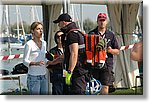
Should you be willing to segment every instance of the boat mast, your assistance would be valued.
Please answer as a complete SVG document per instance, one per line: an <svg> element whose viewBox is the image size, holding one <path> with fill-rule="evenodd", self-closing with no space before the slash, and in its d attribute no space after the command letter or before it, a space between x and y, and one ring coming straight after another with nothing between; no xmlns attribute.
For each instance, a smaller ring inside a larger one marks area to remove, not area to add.
<svg viewBox="0 0 150 102"><path fill-rule="evenodd" d="M80 20L81 24L80 22L81 27L81 31L84 31L83 26L83 8L81 7L83 7L81 3L80 5L80 16L81 22Z"/></svg>
<svg viewBox="0 0 150 102"><path fill-rule="evenodd" d="M10 34L9 27L10 29L9 24L10 24L9 19L9 9L8 5L4 5L3 8L4 11L3 12L4 19L3 23L5 24L5 33L4 33L8 38L8 47L9 55L11 55L11 51L10 42Z"/></svg>
<svg viewBox="0 0 150 102"><path fill-rule="evenodd" d="M2 25L3 16L2 16L3 14L3 7L4 6L0 5L0 17L2 17L2 18L1 20L0 18L0 37L2 37Z"/></svg>
<svg viewBox="0 0 150 102"><path fill-rule="evenodd" d="M39 21L39 18L38 13L36 7L37 6L31 6L30 13L31 17L30 15L31 19L30 17L31 22L38 21Z"/></svg>
<svg viewBox="0 0 150 102"><path fill-rule="evenodd" d="M72 18L75 20L75 16L76 14L74 14L74 8L73 8L73 4L70 4L70 0L64 0L64 3L63 3L63 13L68 13L69 14L72 15ZM83 29L83 8L82 7L84 5L80 4L80 21L78 20L77 24L78 23L79 28L81 29L81 31L84 31L84 29ZM80 22L80 23L79 23Z"/></svg>
<svg viewBox="0 0 150 102"><path fill-rule="evenodd" d="M16 15L17 19L17 37L19 41L19 34L20 36L19 31L19 18L18 17L19 13L18 9L18 5L16 5L16 13L17 17Z"/></svg>
<svg viewBox="0 0 150 102"><path fill-rule="evenodd" d="M69 10L70 0L64 0L63 5L63 13L69 13Z"/></svg>
<svg viewBox="0 0 150 102"><path fill-rule="evenodd" d="M36 20L39 21L40 21L39 18L36 6L34 6L36 16Z"/></svg>
<svg viewBox="0 0 150 102"><path fill-rule="evenodd" d="M26 43L26 40L24 28L22 18L20 12L20 8L18 6L18 10L19 14L18 12L20 20L22 29L24 39L24 43Z"/></svg>
<svg viewBox="0 0 150 102"><path fill-rule="evenodd" d="M34 9L32 5L31 7L30 12L31 17L30 15L31 19L30 17L31 22L30 20L31 23L35 21Z"/></svg>

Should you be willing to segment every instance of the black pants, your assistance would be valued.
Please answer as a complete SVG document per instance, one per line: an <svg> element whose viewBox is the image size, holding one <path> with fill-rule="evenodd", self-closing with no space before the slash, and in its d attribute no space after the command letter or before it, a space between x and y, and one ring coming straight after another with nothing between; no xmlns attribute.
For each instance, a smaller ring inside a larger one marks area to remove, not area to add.
<svg viewBox="0 0 150 102"><path fill-rule="evenodd" d="M77 72L75 72L72 77L72 81L71 90L71 94L76 95L85 95L86 85L87 83L89 78L88 77L88 73L83 74L81 75Z"/></svg>
<svg viewBox="0 0 150 102"><path fill-rule="evenodd" d="M64 93L65 77L64 79L63 74L63 70L61 69L57 69L52 71L54 72L50 74L50 78L52 85L52 95L63 95Z"/></svg>

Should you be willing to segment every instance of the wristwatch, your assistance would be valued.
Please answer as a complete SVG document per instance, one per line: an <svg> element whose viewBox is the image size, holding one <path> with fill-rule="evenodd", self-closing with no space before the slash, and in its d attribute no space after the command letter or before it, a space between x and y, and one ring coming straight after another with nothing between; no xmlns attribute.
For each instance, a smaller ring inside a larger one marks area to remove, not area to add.
<svg viewBox="0 0 150 102"><path fill-rule="evenodd" d="M73 74L72 73L69 69L68 72L69 74Z"/></svg>

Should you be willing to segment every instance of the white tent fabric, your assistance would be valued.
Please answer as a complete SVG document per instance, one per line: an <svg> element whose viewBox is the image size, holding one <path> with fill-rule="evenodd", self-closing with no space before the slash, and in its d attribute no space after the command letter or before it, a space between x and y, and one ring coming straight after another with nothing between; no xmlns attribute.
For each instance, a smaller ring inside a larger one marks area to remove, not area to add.
<svg viewBox="0 0 150 102"><path fill-rule="evenodd" d="M54 24L53 21L57 19L60 14L62 6L61 4L52 4L54 5L49 5L48 8L48 12L50 12L49 15L49 26L48 39L49 43L48 41L48 45L47 49L49 49L55 45L54 39L54 35L57 30L59 30L57 24Z"/></svg>
<svg viewBox="0 0 150 102"><path fill-rule="evenodd" d="M47 10L47 17L49 17L45 19L47 20L48 19L49 24L47 26L49 26L48 31L48 37L47 35L48 39L47 44L48 44L47 49L49 52L50 48L52 48L55 44L54 39L54 35L57 30L58 30L58 26L52 22L56 19L57 19L57 18L60 14L62 6L61 4L54 4L52 5L48 5ZM47 71L47 75L49 83L49 94L52 94L52 84L50 82L50 74L48 69ZM44 27L46 28L48 27Z"/></svg>
<svg viewBox="0 0 150 102"><path fill-rule="evenodd" d="M134 30L136 21L137 14L139 6L139 4L123 4L119 3L117 4L107 4L107 6L108 12L112 27L112 30L115 32L117 40L118 40L119 46L128 45L132 44L131 43L132 38L131 35ZM115 84L119 87L131 88L131 87L135 86L135 77L139 75L139 70L137 64L137 62L133 61L131 61L130 56L131 50L126 50L124 51L120 51L120 53L117 57L115 56L114 64L115 80ZM140 81L138 79L138 85L140 85Z"/></svg>

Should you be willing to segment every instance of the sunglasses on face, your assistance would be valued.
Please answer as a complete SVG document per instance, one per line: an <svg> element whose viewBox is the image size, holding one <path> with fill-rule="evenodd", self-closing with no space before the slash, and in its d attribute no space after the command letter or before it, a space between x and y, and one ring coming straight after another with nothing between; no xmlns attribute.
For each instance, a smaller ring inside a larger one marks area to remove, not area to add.
<svg viewBox="0 0 150 102"><path fill-rule="evenodd" d="M57 38L60 38L61 36L62 35L57 35Z"/></svg>
<svg viewBox="0 0 150 102"><path fill-rule="evenodd" d="M102 20L98 20L104 22L106 20L104 19L100 19Z"/></svg>

